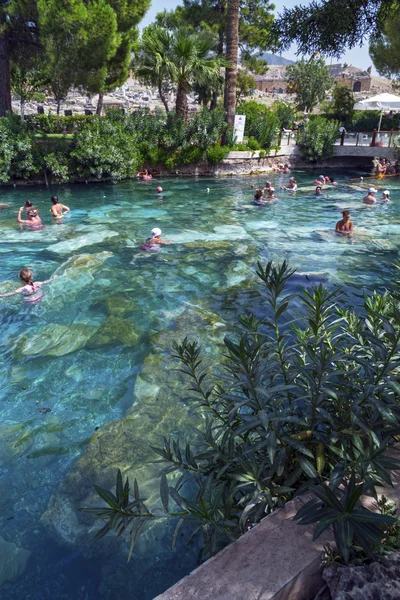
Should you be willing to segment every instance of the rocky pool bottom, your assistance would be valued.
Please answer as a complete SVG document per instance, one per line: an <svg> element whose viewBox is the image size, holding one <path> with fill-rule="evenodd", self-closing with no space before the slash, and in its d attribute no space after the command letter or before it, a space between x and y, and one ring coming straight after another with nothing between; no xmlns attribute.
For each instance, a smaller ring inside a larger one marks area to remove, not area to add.
<svg viewBox="0 0 400 600"><path fill-rule="evenodd" d="M265 310L255 272L256 261L288 259L298 270L291 283L293 289L312 283L341 284L350 303L361 303L361 290L382 289L393 280L400 241L400 182L393 178L383 183L391 191L392 205L364 206L358 173L336 174L340 184L316 200L311 183L316 174L298 172L295 177L304 184L295 196L277 189L278 202L265 208L252 206L250 184L261 185L264 179L248 178L228 180L164 181L162 198L156 192L158 182L74 187L3 192L1 201L12 205L1 211L0 266L1 293L17 288L17 272L24 266L32 268L38 280L60 275L45 291L45 299L32 306L23 305L19 296L0 300L1 389L0 458L0 595L7 600L77 599L82 600L130 598L150 600L194 567L198 553L198 540L188 545L189 529L182 528L175 552L170 550L174 522L154 525L140 541L130 563L126 563L128 541L108 536L94 545L91 540L98 525L78 508L98 504L92 486L112 487L118 467L132 480L136 477L151 505L158 494L158 471L150 445L158 445L163 435L188 439L191 425L202 424L190 411L190 400L172 354L172 342L187 337L201 341L209 364L219 356L224 337L233 333L238 316L251 310L262 316ZM47 228L37 231L20 231L15 224L16 212L27 198L37 205ZM358 233L350 241L331 232L342 208L350 208ZM56 193L73 210L60 226L52 223L48 212L50 195ZM152 254L138 249L153 227L160 227L171 244ZM277 188L287 177L270 176Z"/></svg>

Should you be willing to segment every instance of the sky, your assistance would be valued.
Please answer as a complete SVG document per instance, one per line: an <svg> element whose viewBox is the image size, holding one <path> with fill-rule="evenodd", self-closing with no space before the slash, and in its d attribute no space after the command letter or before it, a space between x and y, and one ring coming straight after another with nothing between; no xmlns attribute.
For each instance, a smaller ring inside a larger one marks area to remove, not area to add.
<svg viewBox="0 0 400 600"><path fill-rule="evenodd" d="M347 63L365 69L372 65L372 62L368 53L368 46L364 45L363 47L357 47L345 53L340 60L332 59L333 64L338 62ZM172 10L181 3L179 0L152 0L152 4L149 10L140 24L140 28L141 28L151 23L154 19L156 14L165 10ZM305 3L304 0L276 0L272 0L275 5L275 12L278 13L282 11L283 7L290 8L298 4ZM289 59L296 60L297 58L295 52L295 45L290 51L283 53L283 56ZM331 58L327 59L327 63L331 65Z"/></svg>

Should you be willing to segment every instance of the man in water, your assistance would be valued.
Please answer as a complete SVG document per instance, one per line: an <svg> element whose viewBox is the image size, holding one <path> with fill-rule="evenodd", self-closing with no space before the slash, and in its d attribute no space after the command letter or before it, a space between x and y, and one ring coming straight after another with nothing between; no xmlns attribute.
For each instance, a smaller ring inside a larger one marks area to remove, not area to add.
<svg viewBox="0 0 400 600"><path fill-rule="evenodd" d="M281 189L290 191L294 192L297 191L298 188L296 180L293 176L289 180L289 184L286 186L281 186Z"/></svg>
<svg viewBox="0 0 400 600"><path fill-rule="evenodd" d="M321 186L318 185L315 190L315 195L317 196L321 196L322 194L322 190Z"/></svg>
<svg viewBox="0 0 400 600"><path fill-rule="evenodd" d="M350 219L350 211L348 210L343 210L342 213L343 219L337 222L335 229L336 232L345 235L350 235L353 233L354 229L354 224Z"/></svg>
<svg viewBox="0 0 400 600"><path fill-rule="evenodd" d="M363 201L364 203L369 204L375 204L377 201L375 196L373 195L378 192L377 191L375 188L371 187L372 188L368 188L368 192L366 196L364 196Z"/></svg>

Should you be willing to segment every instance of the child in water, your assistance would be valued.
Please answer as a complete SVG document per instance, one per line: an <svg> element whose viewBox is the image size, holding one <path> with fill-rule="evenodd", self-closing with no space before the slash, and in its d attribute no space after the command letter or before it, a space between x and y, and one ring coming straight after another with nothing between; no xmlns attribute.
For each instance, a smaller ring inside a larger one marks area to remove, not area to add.
<svg viewBox="0 0 400 600"><path fill-rule="evenodd" d="M19 276L20 280L25 284L13 292L9 292L4 294L1 294L0 297L6 297L15 295L21 293L25 302L30 303L34 303L40 301L44 296L44 295L41 289L42 286L51 282L59 276L55 274L51 279L41 282L33 282L33 274L31 270L24 268L19 272Z"/></svg>
<svg viewBox="0 0 400 600"><path fill-rule="evenodd" d="M169 244L172 242L170 241L166 241L161 238L161 233L162 233L161 229L157 228L153 228L151 231L151 238L147 238L145 244L141 246L141 249L146 250L158 250L161 244Z"/></svg>

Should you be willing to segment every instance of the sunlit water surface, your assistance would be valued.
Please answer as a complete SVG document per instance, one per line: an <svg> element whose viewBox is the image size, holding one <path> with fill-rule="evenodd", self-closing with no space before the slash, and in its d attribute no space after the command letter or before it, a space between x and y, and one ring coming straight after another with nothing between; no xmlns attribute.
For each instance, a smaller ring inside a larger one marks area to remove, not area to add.
<svg viewBox="0 0 400 600"><path fill-rule="evenodd" d="M359 302L362 289L382 288L393 280L400 239L400 182L397 177L373 183L391 191L392 205L364 206L357 173L335 174L340 182L336 189L330 187L321 198L315 198L312 185L293 195L278 189L288 176L272 175L278 201L265 208L252 206L251 182L257 187L266 182L263 177L210 180L164 180L162 197L155 192L159 182L84 186L55 189L1 189L0 201L13 205L0 211L0 277L2 293L18 287L17 271L29 266L39 281L58 273L60 277L46 288L43 301L26 306L17 296L0 300L0 341L2 357L0 365L0 537L31 553L22 575L0 587L1 598L39 600L151 599L189 571L196 564L198 544L186 545L185 530L174 553L170 549L172 523L151 528L127 565L127 541L115 542L111 535L102 544L91 544L94 528L90 518L76 510L93 502L93 483L110 487L118 467L141 484L151 504L156 502L157 467L148 463L155 457L148 446L158 444L162 435L189 436L191 416L171 351L172 341L187 336L201 340L210 359L218 350L218 345L240 314L252 309L262 314L262 302L255 291L260 288L253 271L257 261L288 259L299 272L296 283L306 283L305 274L310 273L312 281L343 285L351 302ZM39 209L46 227L38 231L21 231L15 221L17 208L30 198ZM342 208L350 208L357 232L351 240L332 233ZM162 228L164 238L173 242L158 252L145 252L139 248L154 226ZM61 201L72 209L61 225L51 223L49 196L58 192ZM311 182L316 174L296 172L299 182ZM16 561L23 567L27 556Z"/></svg>

